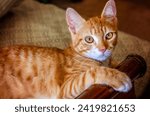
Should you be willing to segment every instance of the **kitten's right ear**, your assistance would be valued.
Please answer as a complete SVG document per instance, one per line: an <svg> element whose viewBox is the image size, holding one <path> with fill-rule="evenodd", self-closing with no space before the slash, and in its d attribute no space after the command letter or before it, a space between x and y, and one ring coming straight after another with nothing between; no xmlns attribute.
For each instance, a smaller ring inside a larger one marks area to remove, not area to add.
<svg viewBox="0 0 150 116"><path fill-rule="evenodd" d="M106 4L101 15L102 19L104 17L116 17L116 8L115 1L113 0L109 0Z"/></svg>
<svg viewBox="0 0 150 116"><path fill-rule="evenodd" d="M67 8L66 13L66 20L69 27L70 32L74 34L76 34L78 31L82 26L85 21L75 10L71 8Z"/></svg>

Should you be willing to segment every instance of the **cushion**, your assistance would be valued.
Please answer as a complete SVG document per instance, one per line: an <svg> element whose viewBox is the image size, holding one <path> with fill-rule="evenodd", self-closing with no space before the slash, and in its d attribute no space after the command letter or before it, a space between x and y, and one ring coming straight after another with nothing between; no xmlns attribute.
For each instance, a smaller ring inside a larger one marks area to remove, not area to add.
<svg viewBox="0 0 150 116"><path fill-rule="evenodd" d="M38 2L31 0L29 1L25 1L21 3L18 7L13 8L9 14L1 19L0 24L0 47L3 46L16 44L33 45L48 47L57 47L62 49L66 47L70 42L71 41L65 18L65 11L53 5L49 4L42 4ZM138 54L144 57L148 65L148 69L147 72L144 77L140 78L135 81L135 87L136 97L140 97L144 91L146 86L147 86L150 79L150 47L150 43L137 37L131 35L123 32L119 31L119 37L118 44L113 55L114 59L121 62L122 60L126 58L127 55L131 53Z"/></svg>

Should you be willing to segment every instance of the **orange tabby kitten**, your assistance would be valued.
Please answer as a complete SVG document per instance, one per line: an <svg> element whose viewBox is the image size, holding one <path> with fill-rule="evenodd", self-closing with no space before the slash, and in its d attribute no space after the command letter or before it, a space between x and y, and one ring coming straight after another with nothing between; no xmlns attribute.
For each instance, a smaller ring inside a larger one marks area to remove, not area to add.
<svg viewBox="0 0 150 116"><path fill-rule="evenodd" d="M116 45L117 41L117 26L116 9L114 0L109 0L106 4L100 17L93 17L86 21L74 10L72 8L68 8L66 12L66 18L70 33L72 38L72 42L70 46L64 50L62 50L55 48L47 48L28 46L12 46L8 47L0 48L0 98L74 98L80 94L86 89L93 84L100 84L107 85L113 88L117 91L126 92L130 90L132 86L130 80L126 74L114 69L102 66L102 62L109 58L111 56L112 52Z"/></svg>

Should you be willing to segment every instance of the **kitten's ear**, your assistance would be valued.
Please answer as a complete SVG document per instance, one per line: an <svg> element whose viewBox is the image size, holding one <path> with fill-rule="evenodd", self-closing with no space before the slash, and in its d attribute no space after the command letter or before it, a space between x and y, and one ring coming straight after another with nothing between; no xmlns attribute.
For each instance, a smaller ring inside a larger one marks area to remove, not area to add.
<svg viewBox="0 0 150 116"><path fill-rule="evenodd" d="M102 12L101 17L103 18L107 17L105 18L109 17L107 18L112 17L116 17L116 8L115 1L113 0L109 0L106 4Z"/></svg>
<svg viewBox="0 0 150 116"><path fill-rule="evenodd" d="M66 13L66 20L69 27L69 30L74 34L76 34L78 31L82 26L85 21L75 10L71 8L67 8Z"/></svg>

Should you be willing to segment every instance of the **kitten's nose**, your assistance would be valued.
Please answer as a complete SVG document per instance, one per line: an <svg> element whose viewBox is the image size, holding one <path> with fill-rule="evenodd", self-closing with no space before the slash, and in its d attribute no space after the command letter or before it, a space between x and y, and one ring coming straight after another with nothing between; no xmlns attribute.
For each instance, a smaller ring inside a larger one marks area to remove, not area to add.
<svg viewBox="0 0 150 116"><path fill-rule="evenodd" d="M104 53L106 50L105 46L104 48L99 49L100 52Z"/></svg>

